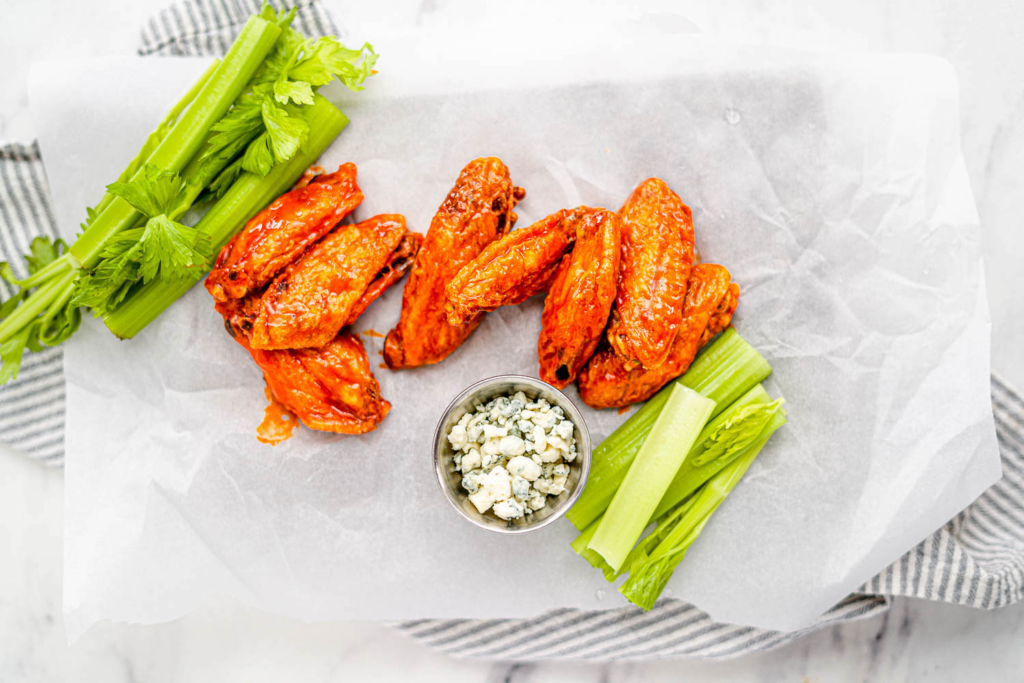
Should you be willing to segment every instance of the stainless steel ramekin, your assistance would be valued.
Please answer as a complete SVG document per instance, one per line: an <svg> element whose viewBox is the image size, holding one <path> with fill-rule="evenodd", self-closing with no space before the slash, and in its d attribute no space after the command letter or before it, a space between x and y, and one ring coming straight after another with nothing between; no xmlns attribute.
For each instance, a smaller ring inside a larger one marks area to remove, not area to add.
<svg viewBox="0 0 1024 683"><path fill-rule="evenodd" d="M481 528L502 534L517 534L537 530L550 524L565 514L581 494L589 473L591 461L591 440L585 421L577 408L563 393L539 379L518 375L502 375L483 380L469 387L456 397L445 410L435 430L433 462L438 483L445 497L462 517ZM578 457L571 463L566 490L557 496L549 496L547 505L542 509L516 520L502 520L489 511L481 514L468 499L468 494L461 488L461 474L454 470L454 452L447 438L449 431L466 413L498 396L513 394L521 390L531 399L543 398L553 405L559 406L573 423Z"/></svg>

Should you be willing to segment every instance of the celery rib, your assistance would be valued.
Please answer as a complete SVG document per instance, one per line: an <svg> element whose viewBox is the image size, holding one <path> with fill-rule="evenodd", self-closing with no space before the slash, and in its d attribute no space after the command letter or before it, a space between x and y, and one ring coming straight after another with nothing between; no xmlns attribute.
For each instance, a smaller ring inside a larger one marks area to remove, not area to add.
<svg viewBox="0 0 1024 683"><path fill-rule="evenodd" d="M613 570L618 571L645 527L671 480L715 409L715 403L686 387L677 384L672 389L663 409L608 507L607 511L587 547L598 553Z"/></svg>

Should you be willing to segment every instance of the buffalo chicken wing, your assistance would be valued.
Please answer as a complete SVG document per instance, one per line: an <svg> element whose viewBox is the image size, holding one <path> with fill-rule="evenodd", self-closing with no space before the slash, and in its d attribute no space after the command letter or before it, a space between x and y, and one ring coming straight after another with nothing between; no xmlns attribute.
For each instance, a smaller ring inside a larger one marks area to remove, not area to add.
<svg viewBox="0 0 1024 683"><path fill-rule="evenodd" d="M380 215L355 224L342 224L323 238L273 280L255 305L246 307L245 314L235 321L247 336L252 347L258 349L317 348L327 344L352 317L352 312L373 281L390 260L407 233L404 216L396 215Z"/></svg>
<svg viewBox="0 0 1024 683"><path fill-rule="evenodd" d="M480 255L463 267L446 287L446 312L449 323L453 325L464 325L474 320L481 314L503 306L519 304L534 295L547 291L560 262L576 238L577 213L563 209L527 227L515 230L488 245Z"/></svg>
<svg viewBox="0 0 1024 683"><path fill-rule="evenodd" d="M365 198L356 183L356 166L348 162L331 174L314 177L308 184L283 195L254 217L221 251L204 285L217 302L222 303L243 297L259 290L357 207Z"/></svg>
<svg viewBox="0 0 1024 683"><path fill-rule="evenodd" d="M301 420L306 426L316 430L348 434L361 434L374 430L389 412L390 403L382 397L379 384L371 371L369 360L362 342L356 334L345 330L322 348L268 350L254 349L248 346L244 337L236 336L235 340L248 349L253 359L262 372L266 385L276 400Z"/></svg>
<svg viewBox="0 0 1024 683"><path fill-rule="evenodd" d="M701 264L693 267L677 335L670 347L666 360L657 368L647 369L623 357L610 347L604 346L594 354L578 378L578 388L582 400L593 408L622 407L648 399L667 383L686 372L699 349L730 324L739 296L739 286L732 282L728 270L721 265Z"/></svg>
<svg viewBox="0 0 1024 683"><path fill-rule="evenodd" d="M622 253L616 305L608 331L608 342L619 355L652 370L666 361L682 320L682 310L694 257L694 229L690 210L663 180L652 178L640 183L620 210L622 237Z"/></svg>
<svg viewBox="0 0 1024 683"><path fill-rule="evenodd" d="M538 355L541 379L560 389L571 383L595 351L608 319L616 295L616 285L620 264L620 229L617 215L602 208L583 211L576 227L576 240L571 253L564 257L546 296L542 317L542 327L538 342Z"/></svg>
<svg viewBox="0 0 1024 683"><path fill-rule="evenodd" d="M512 184L507 167L494 157L476 159L467 165L435 215L413 264L404 288L400 320L385 340L384 359L391 369L416 367L441 361L459 347L479 325L480 316L464 325L451 325L445 314L445 287L465 264L473 260L493 241L504 236L511 228L516 219L513 209L526 192Z"/></svg>

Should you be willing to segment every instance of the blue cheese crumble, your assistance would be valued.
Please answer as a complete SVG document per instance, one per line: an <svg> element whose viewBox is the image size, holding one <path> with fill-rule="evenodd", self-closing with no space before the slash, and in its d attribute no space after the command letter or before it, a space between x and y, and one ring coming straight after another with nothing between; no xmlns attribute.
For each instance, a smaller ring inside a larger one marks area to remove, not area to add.
<svg viewBox="0 0 1024 683"><path fill-rule="evenodd" d="M469 495L469 499L481 514L491 509L500 519L513 520L542 509L546 504L548 496L557 496L566 489L570 464L577 458L574 423L567 419L561 407L552 405L542 398L531 400L521 391L513 395L498 397L466 414L451 429L447 437L455 453L455 469L462 474L461 486Z"/></svg>

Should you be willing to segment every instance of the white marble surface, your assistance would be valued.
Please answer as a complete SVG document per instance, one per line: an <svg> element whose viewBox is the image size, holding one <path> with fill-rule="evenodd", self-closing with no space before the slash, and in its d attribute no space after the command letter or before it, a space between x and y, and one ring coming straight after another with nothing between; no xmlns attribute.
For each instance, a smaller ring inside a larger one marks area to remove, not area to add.
<svg viewBox="0 0 1024 683"><path fill-rule="evenodd" d="M732 681L923 680L1019 680L1024 667L1024 604L990 613L915 601L899 601L887 616L823 631L775 652L725 663L677 661L607 665L559 664L517 665L455 660L422 648L381 625L366 623L305 625L228 604L215 605L178 622L157 626L100 625L71 647L66 646L60 612L61 547L63 478L59 471L46 470L0 447L0 681L218 681L308 680L585 681L728 680ZM964 151L982 219L993 324L993 366L1013 384L1024 388L1024 257L1024 238L1017 205L1024 171L1024 3L963 0L867 0L861 3L800 1L708 0L698 2L624 3L479 2L475 0L396 0L392 2L346 2L335 2L338 18L362 37L398 27L462 24L468 30L485 30L494 23L558 22L572 31L573 19L584 8L590 20L676 22L733 40L826 49L925 52L943 56L955 64L961 80ZM29 63L35 59L131 53L142 21L164 4L163 0L108 0L100 5L59 0L5 0L0 57L0 139L24 140L32 137L32 122L25 103L25 79Z"/></svg>

